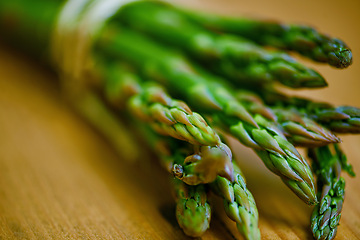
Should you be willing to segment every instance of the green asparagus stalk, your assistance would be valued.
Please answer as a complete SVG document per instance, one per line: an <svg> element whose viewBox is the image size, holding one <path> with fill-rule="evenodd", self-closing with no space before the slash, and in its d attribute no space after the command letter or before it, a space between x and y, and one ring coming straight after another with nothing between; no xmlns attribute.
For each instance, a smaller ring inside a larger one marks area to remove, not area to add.
<svg viewBox="0 0 360 240"><path fill-rule="evenodd" d="M236 222L237 227L239 231L244 237L245 239L252 240L260 239L260 231L258 227L258 211L253 197L251 193L248 189L246 185L245 179L241 171L238 166L234 163L235 177L235 181L232 182L222 177L218 176L215 182L210 184L212 190L219 196L224 199L224 207L225 211L229 218Z"/></svg>
<svg viewBox="0 0 360 240"><path fill-rule="evenodd" d="M159 84L152 82L143 82L133 73L120 65L109 63L105 65L99 66L102 70L100 70L105 77L105 94L110 102L116 105L123 105L126 101L129 110L137 117L142 120L147 122L154 130L161 134L173 137L196 145L215 146L220 144L219 136L216 133L206 122L200 114L191 111L189 107L183 102L171 98ZM98 65L102 62L101 60Z"/></svg>
<svg viewBox="0 0 360 240"><path fill-rule="evenodd" d="M272 108L277 117L277 120L284 132L288 140L296 145L304 147L317 147L325 145L332 143L339 143L341 140L328 130L308 117L304 116L294 109Z"/></svg>
<svg viewBox="0 0 360 240"><path fill-rule="evenodd" d="M360 133L360 108L349 106L342 106L338 107L332 107L314 110L314 114L311 115L312 118L317 121L326 126L330 129L335 132L344 133Z"/></svg>
<svg viewBox="0 0 360 240"><path fill-rule="evenodd" d="M276 107L270 108L265 105L260 97L256 93L245 90L240 90L236 92L236 97L253 115L258 114L271 121L273 121L279 124L279 128L290 142L298 146L307 147L313 147L325 145L331 143L336 143L340 141L334 134L311 119L305 116L294 109L288 109L281 107Z"/></svg>
<svg viewBox="0 0 360 240"><path fill-rule="evenodd" d="M186 59L180 55L160 47L155 43L137 33L123 28L120 30L110 27L105 30L97 44L97 51L107 54L109 57L124 58L135 66L146 76L160 82L169 89L173 90L194 107L197 107L205 112L207 110L215 116L219 116L220 122L229 128L231 133L236 137L245 145L255 149L268 168L276 174L282 177L290 188L302 199L309 204L314 204L316 201L312 174L307 163L292 145L283 135L280 130L274 130L265 119L260 116L253 118L241 103L235 99L231 91L222 83L221 78L214 82L215 77L207 77L207 74L198 74Z"/></svg>
<svg viewBox="0 0 360 240"><path fill-rule="evenodd" d="M294 51L315 61L320 62L327 63L332 66L338 68L346 68L352 64L352 55L351 51L345 43L339 39L328 36L319 32L315 29L309 26L292 24L284 24L274 21L268 21L236 17L218 16L211 14L202 13L187 11L182 11L185 15L197 23L209 29L222 32L235 34L249 39L261 45L273 46L274 47Z"/></svg>
<svg viewBox="0 0 360 240"><path fill-rule="evenodd" d="M193 237L200 237L209 227L211 216L211 207L208 201L207 191L206 186L202 184L194 185L188 185L178 179L172 179L176 204L176 217L179 225L186 235ZM149 129L144 128L145 132L142 133L146 135L147 140L159 157L161 164L167 171L171 172L176 161L181 163L183 159L174 159L174 148L178 151L181 150L181 146L175 142L168 139L163 139Z"/></svg>
<svg viewBox="0 0 360 240"><path fill-rule="evenodd" d="M176 206L176 217L179 225L182 229L186 235L193 237L198 237L202 235L209 227L210 222L211 218L211 209L207 196L206 187L202 184L194 186L190 186L186 184L179 180L175 179L173 182L175 192Z"/></svg>
<svg viewBox="0 0 360 240"><path fill-rule="evenodd" d="M138 94L130 99L129 100L129 108L133 113L136 116L150 124L154 130L163 135L168 135L181 140L187 141L192 144L211 146L215 146L220 144L220 139L216 133L198 113L192 112L188 106L183 101L174 100L167 96L163 89L157 85L148 84L144 84L142 93Z"/></svg>
<svg viewBox="0 0 360 240"><path fill-rule="evenodd" d="M163 42L186 51L193 57L204 63L211 69L240 84L260 84L273 81L279 81L283 84L294 88L305 87L321 87L326 86L325 80L316 72L308 68L297 62L287 54L267 50L248 40L239 37L227 35L221 35L210 32L200 26L189 21L186 16L175 10L175 8L161 3L140 2L140 3L129 4L120 11L113 20L115 23L124 23L131 28L145 33Z"/></svg>
<svg viewBox="0 0 360 240"><path fill-rule="evenodd" d="M309 99L296 97L292 97L270 90L264 91L260 94L268 105L283 107L288 108L296 109L303 114L324 126L334 132L341 133L360 133L360 108L349 106L345 106L335 107L328 103L316 102Z"/></svg>
<svg viewBox="0 0 360 240"><path fill-rule="evenodd" d="M319 204L315 206L311 218L311 228L315 239L331 240L335 237L340 220L342 207L344 201L345 189L345 180L340 175L343 166L346 171L351 175L354 176L351 165L346 163L346 158L344 154L337 145L334 145L335 152L333 154L329 146L322 147L313 149L309 149L309 155L313 160L313 165L315 172L318 177L317 182L319 191L318 195L320 200Z"/></svg>
<svg viewBox="0 0 360 240"><path fill-rule="evenodd" d="M301 156L295 148L285 137L280 129L279 130L275 124L258 115L254 117L260 128L255 128L231 118L218 114L213 117L215 122L224 129L228 131L242 143L246 146L253 148L269 170L281 177L283 181L296 195L306 203L311 205L316 203L315 188L312 173L308 164L305 159Z"/></svg>

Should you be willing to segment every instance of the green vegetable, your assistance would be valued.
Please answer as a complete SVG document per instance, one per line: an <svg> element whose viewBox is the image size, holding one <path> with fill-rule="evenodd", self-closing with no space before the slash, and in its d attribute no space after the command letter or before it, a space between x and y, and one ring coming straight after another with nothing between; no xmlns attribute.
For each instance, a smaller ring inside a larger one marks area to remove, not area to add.
<svg viewBox="0 0 360 240"><path fill-rule="evenodd" d="M115 105L122 105L126 103L129 110L138 118L148 123L154 130L163 135L166 135L198 145L213 146L220 144L220 139L216 133L206 122L200 114L191 111L189 107L183 102L178 100L172 99L160 85L154 82L148 81L144 82L128 69L120 64L109 64L98 66L105 81L105 94L110 102Z"/></svg>
<svg viewBox="0 0 360 240"><path fill-rule="evenodd" d="M173 182L174 190L175 188L176 208L176 217L179 225L183 230L186 235L193 237L198 237L202 235L209 227L211 216L211 208L207 198L206 187L202 185L191 186L187 185L181 181L175 179Z"/></svg>
<svg viewBox="0 0 360 240"><path fill-rule="evenodd" d="M283 53L266 50L249 40L235 36L215 34L193 23L173 7L161 3L157 4L146 2L130 4L122 9L115 17L113 21L117 23L124 23L131 28L149 35L160 41L172 46L180 48L216 72L240 84L260 84L273 81L279 81L283 84L294 88L305 87L322 87L327 85L321 75L297 62L287 54Z"/></svg>
<svg viewBox="0 0 360 240"><path fill-rule="evenodd" d="M360 109L353 107L338 107L301 98L289 97L275 90L276 81L293 88L326 86L326 82L319 73L300 64L280 49L293 50L318 62L325 62L340 69L351 65L352 57L350 49L341 41L324 35L308 27L240 18L223 17L193 12L157 2L142 1L125 6L109 19L99 32L92 32L92 39L83 43L92 43L86 64L81 69L82 55L88 56L77 48L76 39L86 31L84 22L78 27L76 23L96 1L90 0L69 25L80 28L76 31L64 31L64 44L51 46L54 31L65 30L56 27L57 17L64 3L60 1L31 0L0 1L0 29L5 40L41 58L45 55L50 60L50 47L61 55L58 64L65 63L82 73L76 76L66 69L59 73L67 78L81 82L78 94L71 102L89 121L94 123L120 151L127 146L128 137L120 138L118 134L122 130L118 122L119 115L131 117L132 130L146 140L167 172L173 175L177 209L176 214L179 225L189 236L201 236L209 227L211 211L207 196L209 189L223 198L226 213L235 222L240 233L247 239L260 239L258 224L258 214L254 200L239 169L233 166L231 149L222 142L218 134L227 131L237 138L241 143L253 149L271 171L280 176L281 180L307 204L317 204L311 220L315 239L332 239L335 235L344 198L344 181L340 176L340 169L353 174L351 165L347 164L345 156L336 144L332 152L328 145L341 141L333 132L348 133L360 133ZM314 172L293 145L312 147L309 154L313 160ZM316 196L312 172L316 173L319 190ZM270 50L263 46L271 46L279 49ZM79 84L69 81L69 86ZM123 149L129 153L137 150ZM72 89L64 88L72 93ZM64 66L54 66L59 69Z"/></svg>
<svg viewBox="0 0 360 240"><path fill-rule="evenodd" d="M234 164L235 176L235 181L232 182L220 176L210 185L212 190L224 200L224 207L225 211L229 218L236 222L239 232L243 235L245 239L252 240L260 240L260 232L258 226L258 211L256 206L255 201L251 193L248 189L246 185L245 179L239 167Z"/></svg>
<svg viewBox="0 0 360 240"><path fill-rule="evenodd" d="M318 195L320 200L319 204L315 206L311 218L311 228L315 239L320 239L329 240L334 239L340 219L345 192L345 179L339 176L344 165L344 168L350 175L355 176L351 166L346 163L346 158L344 154L338 146L339 145L333 145L333 153L329 146L322 147L314 149L309 149L309 155L312 159L315 172L318 177L317 182L319 191Z"/></svg>
<svg viewBox="0 0 360 240"><path fill-rule="evenodd" d="M323 125L329 129L334 132L341 133L360 133L360 108L349 106L345 106L335 107L327 103L317 102L309 99L297 97L291 97L284 94L279 93L272 90L263 91L259 94L264 98L266 104L274 106L279 106L297 110L306 116Z"/></svg>
<svg viewBox="0 0 360 240"><path fill-rule="evenodd" d="M312 174L310 169L306 162L293 146L282 134L281 131L272 126L270 122L260 116L252 117L245 107L240 101L236 100L230 90L220 81L214 81L215 77L210 77L207 75L200 75L190 64L184 57L163 47L143 36L127 29L115 30L113 26L105 30L97 45L97 51L104 53L112 57L123 58L140 70L147 78L154 79L165 85L169 89L173 89L181 98L185 98L189 104L196 108L204 110L208 109L215 117L219 119L220 125L226 126L231 133L245 145L255 149L260 157L268 168L276 174L285 179L287 184L299 197L309 204L314 204L316 200Z"/></svg>
<svg viewBox="0 0 360 240"><path fill-rule="evenodd" d="M268 21L243 18L238 18L223 16L218 16L211 14L187 11L181 11L187 16L195 22L213 30L223 32L236 34L249 39L259 44L276 47L276 48L289 50L297 52L315 61L326 63L337 68L346 68L352 64L352 55L351 51L345 43L337 38L333 38L324 34L320 33L315 29L309 26L292 24L285 24L274 21Z"/></svg>
<svg viewBox="0 0 360 240"><path fill-rule="evenodd" d="M278 124L279 128L290 142L298 146L313 147L325 145L331 143L335 143L341 141L332 132L317 123L308 117L303 115L295 109L290 109L283 107L276 107L270 108L264 104L260 96L253 92L244 90L240 90L236 92L236 98L254 115L258 114L270 121L272 121Z"/></svg>

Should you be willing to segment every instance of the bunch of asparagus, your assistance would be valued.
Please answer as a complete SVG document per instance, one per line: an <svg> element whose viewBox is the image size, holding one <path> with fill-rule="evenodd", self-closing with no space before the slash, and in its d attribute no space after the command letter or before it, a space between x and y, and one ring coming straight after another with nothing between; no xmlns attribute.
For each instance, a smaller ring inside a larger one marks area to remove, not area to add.
<svg viewBox="0 0 360 240"><path fill-rule="evenodd" d="M247 19L225 17L191 11L160 2L141 1L125 5L117 11L95 35L90 55L93 65L87 72L82 94L75 101L86 95L94 96L97 102L95 107L100 106L118 122L123 118L131 119L137 130L157 155L161 166L172 176L176 208L176 219L186 235L201 236L209 227L211 216L210 191L223 198L225 212L236 224L239 231L245 239L260 239L257 208L254 199L247 186L243 175L233 158L223 133L228 133L236 138L244 145L253 149L268 169L277 175L306 204L315 205L311 220L311 226L315 239L334 239L339 222L344 195L345 180L340 177L341 169L355 176L339 145L340 139L334 133L360 133L360 108L345 106L335 107L329 104L288 96L276 89L279 84L292 88L318 88L327 86L325 79L316 71L298 62L282 49L296 52L318 62L326 63L337 68L345 68L352 64L352 53L343 41L325 35L310 27ZM48 53L52 30L63 3L59 1L36 0L29 3L24 0L0 2L0 26L8 39L38 56ZM313 168L299 153L295 146L308 148ZM317 178L317 190L315 186L314 174ZM94 1L89 0L85 8ZM31 44L23 44L24 39Z"/></svg>

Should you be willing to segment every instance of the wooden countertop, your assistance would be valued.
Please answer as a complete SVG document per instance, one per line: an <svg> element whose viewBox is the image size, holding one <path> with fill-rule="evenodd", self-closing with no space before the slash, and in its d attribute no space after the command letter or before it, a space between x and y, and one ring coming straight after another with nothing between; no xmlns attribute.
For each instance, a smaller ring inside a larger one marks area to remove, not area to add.
<svg viewBox="0 0 360 240"><path fill-rule="evenodd" d="M55 75L31 60L0 44L0 239L187 239L178 226L174 214L174 207L167 175L151 157L143 157L132 163L127 160L129 154L117 154L101 135L73 112L62 99ZM323 10L318 10L326 1L319 1L314 8L298 1L281 2L283 8L278 9L279 1L273 1L272 5L263 2L260 9L255 2L241 2L229 1L226 5L213 1L197 1L190 3L199 8L215 9L220 12L239 13L253 13L290 22L305 22L313 24L324 31L343 38L353 49L355 62L350 68L342 71L319 65L312 64L328 79L330 87L324 90L302 91L303 94L321 100L327 99L336 104L349 104L360 107L360 60L360 27L359 5L357 1L349 2L346 6L326 5ZM247 178L248 184L256 199L260 216L260 228L263 239L311 239L311 233L308 226L311 209L295 197L282 183L279 178L271 174L250 150L233 143L235 154ZM347 182L345 200L341 222L336 239L357 239L360 235L360 198L359 177L354 179L344 175ZM215 201L211 227L201 239L241 239L234 224L228 220L221 210L221 201ZM343 136L343 148L347 151L348 158L358 172L360 168L359 148L360 144L360 136ZM340 18L331 17L335 12L339 13Z"/></svg>

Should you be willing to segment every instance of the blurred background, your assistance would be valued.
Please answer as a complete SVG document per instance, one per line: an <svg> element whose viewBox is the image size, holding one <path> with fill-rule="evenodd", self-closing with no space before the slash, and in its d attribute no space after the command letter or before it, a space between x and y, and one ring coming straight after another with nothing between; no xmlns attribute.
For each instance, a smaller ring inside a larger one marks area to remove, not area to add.
<svg viewBox="0 0 360 240"><path fill-rule="evenodd" d="M133 153L128 148L118 154L100 134L75 113L63 100L56 74L46 67L0 41L0 239L187 239L176 222L167 173L161 169L148 151L137 145L141 157L130 163ZM318 70L329 83L329 87L321 90L296 90L296 94L341 105L351 105L360 107L360 43L360 1L296 1L274 0L270 1L202 0L184 0L175 2L190 8L230 15L242 15L279 20L288 23L301 23L313 26L321 31L344 40L353 51L354 64L347 69L340 70L301 59L303 63ZM260 229L264 239L312 239L308 224L311 208L303 204L282 183L280 179L269 172L251 151L232 141L234 152L257 202L260 216ZM360 199L359 178L351 179L345 175L347 181L345 202L341 222L336 239L357 239L360 234ZM241 239L233 223L220 211L215 211L211 227L202 239ZM356 172L360 169L360 159L359 154L360 136L342 136L344 149ZM124 128L123 142L131 138ZM221 208L221 202L214 201L215 210Z"/></svg>

